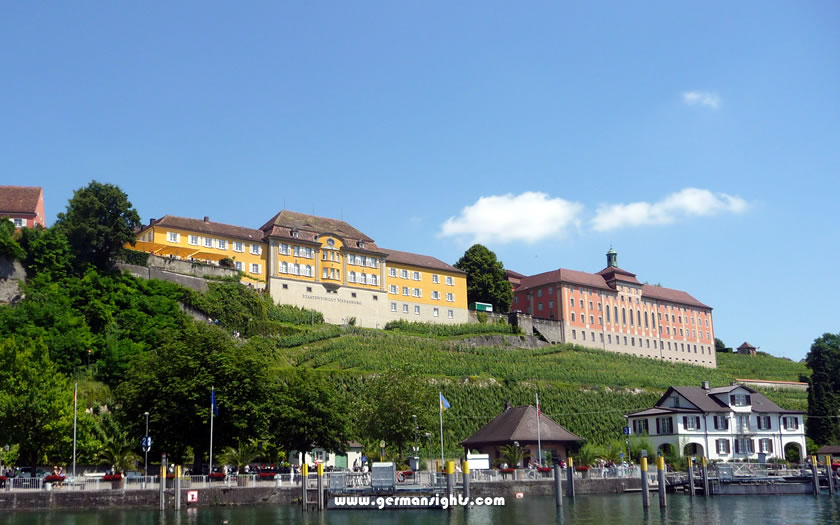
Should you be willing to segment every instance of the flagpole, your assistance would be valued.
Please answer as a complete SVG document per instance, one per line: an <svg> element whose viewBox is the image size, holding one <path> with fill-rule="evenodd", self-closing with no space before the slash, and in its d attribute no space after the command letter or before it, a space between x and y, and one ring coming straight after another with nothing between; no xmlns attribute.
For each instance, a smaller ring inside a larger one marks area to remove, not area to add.
<svg viewBox="0 0 840 525"><path fill-rule="evenodd" d="M444 449L443 426L442 414L443 410L443 401L442 392L439 392L439 404L440 426L441 452L441 468L445 468L444 461Z"/></svg>
<svg viewBox="0 0 840 525"><path fill-rule="evenodd" d="M541 440L540 433L540 407L539 402L538 393L536 394L537 416L537 427L538 449L538 466L542 466Z"/></svg>
<svg viewBox="0 0 840 525"><path fill-rule="evenodd" d="M210 441L209 462L209 466L208 475L212 474L213 450L213 433L214 411L214 403L215 399L214 386L211 386L211 402L210 413L211 417L210 421L211 425L210 432Z"/></svg>
<svg viewBox="0 0 840 525"><path fill-rule="evenodd" d="M77 433L77 395L78 383L74 383L74 394L73 398L74 404L73 436L73 445L72 472L73 478L75 481L76 473L76 455Z"/></svg>

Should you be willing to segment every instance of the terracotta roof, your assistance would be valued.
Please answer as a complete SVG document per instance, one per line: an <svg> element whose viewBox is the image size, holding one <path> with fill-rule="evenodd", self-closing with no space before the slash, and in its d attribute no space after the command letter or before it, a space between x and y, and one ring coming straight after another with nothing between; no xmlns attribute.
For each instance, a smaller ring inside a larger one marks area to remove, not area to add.
<svg viewBox="0 0 840 525"><path fill-rule="evenodd" d="M820 448L817 452L818 455L828 454L833 455L840 455L840 445L827 445Z"/></svg>
<svg viewBox="0 0 840 525"><path fill-rule="evenodd" d="M603 276L604 280L608 282L615 280L625 282L629 282L635 284L640 284L633 273L622 269L618 267L614 267L608 266L596 274Z"/></svg>
<svg viewBox="0 0 840 525"><path fill-rule="evenodd" d="M315 236L327 233L332 233L346 240L363 241L375 248L373 239L341 220L314 216L286 210L282 210L263 225L260 229L265 231L267 235L292 238L291 230L298 230L298 238L303 238L313 241Z"/></svg>
<svg viewBox="0 0 840 525"><path fill-rule="evenodd" d="M7 213L22 213L35 214L39 198L43 191L41 187L5 186L0 186L0 214Z"/></svg>
<svg viewBox="0 0 840 525"><path fill-rule="evenodd" d="M392 263L403 264L446 271L456 273L465 274L465 272L438 259L433 257L394 250L386 249L381 249L386 255L386 263Z"/></svg>
<svg viewBox="0 0 840 525"><path fill-rule="evenodd" d="M652 299L656 299L669 302L711 309L711 307L699 301L689 294L683 291L652 285L642 284L642 296Z"/></svg>
<svg viewBox="0 0 840 525"><path fill-rule="evenodd" d="M596 274L560 268L559 269L530 276L522 276L520 285L517 289L518 292L551 284L561 282L576 284L612 291L615 291L608 286L602 276Z"/></svg>
<svg viewBox="0 0 840 525"><path fill-rule="evenodd" d="M535 408L531 405L510 408L501 413L471 436L461 442L464 447L476 447L486 444L504 444L516 441L524 443L537 441L537 413ZM543 413L540 414L540 439L544 442L576 442L585 440L573 434L552 420Z"/></svg>
<svg viewBox="0 0 840 525"><path fill-rule="evenodd" d="M526 276L513 270L505 269L505 272L507 276L521 279L525 277Z"/></svg>
<svg viewBox="0 0 840 525"><path fill-rule="evenodd" d="M248 228L203 220L166 215L160 219L155 221L143 230L147 229L152 226L167 226L205 234L218 235L242 239L246 240L263 242L264 233L260 230L256 230Z"/></svg>

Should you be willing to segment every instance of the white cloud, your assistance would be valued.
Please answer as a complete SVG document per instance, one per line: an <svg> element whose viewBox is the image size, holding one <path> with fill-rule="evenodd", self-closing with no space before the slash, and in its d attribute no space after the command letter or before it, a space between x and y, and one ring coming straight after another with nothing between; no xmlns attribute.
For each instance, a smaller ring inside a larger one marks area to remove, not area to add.
<svg viewBox="0 0 840 525"><path fill-rule="evenodd" d="M668 224L686 216L709 216L724 213L741 213L747 210L748 205L746 201L738 197L722 193L714 193L708 190L695 188L686 188L678 192L672 193L657 203L639 202L624 204L600 205L592 222L593 229L597 231L609 231L624 227Z"/></svg>
<svg viewBox="0 0 840 525"><path fill-rule="evenodd" d="M535 242L551 237L562 237L570 227L579 225L578 216L583 209L583 204L567 201L560 198L550 198L547 194L540 192L526 192L519 195L508 194L496 196L480 197L476 203L465 207L457 217L450 217L441 227L440 236L467 237L474 243L485 243L492 241L503 243L516 241Z"/></svg>
<svg viewBox="0 0 840 525"><path fill-rule="evenodd" d="M718 94L714 92L702 91L687 91L682 93L682 99L684 103L690 106L700 105L708 107L712 109L718 109L720 105L720 98Z"/></svg>

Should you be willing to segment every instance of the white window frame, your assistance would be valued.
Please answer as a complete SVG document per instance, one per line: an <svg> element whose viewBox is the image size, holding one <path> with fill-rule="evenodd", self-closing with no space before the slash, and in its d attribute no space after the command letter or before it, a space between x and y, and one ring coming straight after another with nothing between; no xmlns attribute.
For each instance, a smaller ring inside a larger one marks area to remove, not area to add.
<svg viewBox="0 0 840 525"><path fill-rule="evenodd" d="M389 293L394 294L398 294L398 288L397 286L392 284L392 285L389 286Z"/></svg>
<svg viewBox="0 0 840 525"><path fill-rule="evenodd" d="M288 268L288 263L285 261L281 261L279 265L279 273L289 273Z"/></svg>
<svg viewBox="0 0 840 525"><path fill-rule="evenodd" d="M352 271L348 272L348 282L353 283L357 282L356 281L356 273L355 271Z"/></svg>
<svg viewBox="0 0 840 525"><path fill-rule="evenodd" d="M217 248L221 250L227 250L227 240L223 239L216 239Z"/></svg>
<svg viewBox="0 0 840 525"><path fill-rule="evenodd" d="M454 311L450 309L449 311L448 309L448 318L450 319L454 319Z"/></svg>
<svg viewBox="0 0 840 525"><path fill-rule="evenodd" d="M234 261L234 266L236 270L243 271L243 267L244 267L243 263L240 261Z"/></svg>
<svg viewBox="0 0 840 525"><path fill-rule="evenodd" d="M405 304L404 302L403 306L403 310L402 308L403 313L408 314L409 312L408 304Z"/></svg>
<svg viewBox="0 0 840 525"><path fill-rule="evenodd" d="M437 274L433 274L432 277L432 282L435 284L439 284L439 275Z"/></svg>
<svg viewBox="0 0 840 525"><path fill-rule="evenodd" d="M278 245L278 250L279 254L284 255L290 255L290 247L287 243L282 243Z"/></svg>
<svg viewBox="0 0 840 525"><path fill-rule="evenodd" d="M235 252L240 252L238 253L244 252L244 243L235 241L231 243L232 245L232 250Z"/></svg>
<svg viewBox="0 0 840 525"><path fill-rule="evenodd" d="M21 228L25 226L27 221L23 218L11 218L10 220L16 228Z"/></svg>
<svg viewBox="0 0 840 525"><path fill-rule="evenodd" d="M397 312L397 303L395 302L391 302L391 312Z"/></svg>
<svg viewBox="0 0 840 525"><path fill-rule="evenodd" d="M389 268L389 277L392 277L396 278L397 276L397 272L396 268Z"/></svg>
<svg viewBox="0 0 840 525"><path fill-rule="evenodd" d="M167 235L167 240L168 242L179 243L180 241L180 234L176 232L168 232Z"/></svg>
<svg viewBox="0 0 840 525"><path fill-rule="evenodd" d="M450 302L454 302L455 298L454 293L449 292L447 293L446 294L446 301Z"/></svg>
<svg viewBox="0 0 840 525"><path fill-rule="evenodd" d="M450 276L446 276L445 281L446 285L453 286L454 286L454 278Z"/></svg>
<svg viewBox="0 0 840 525"><path fill-rule="evenodd" d="M433 308L433 315L434 317L438 317L439 315L439 309L437 308Z"/></svg>
<svg viewBox="0 0 840 525"><path fill-rule="evenodd" d="M250 273L255 274L260 274L261 272L261 264L257 263L251 263L249 267Z"/></svg>
<svg viewBox="0 0 840 525"><path fill-rule="evenodd" d="M255 244L251 244L250 247L250 253L254 255L261 255L262 251L262 247L259 245Z"/></svg>
<svg viewBox="0 0 840 525"><path fill-rule="evenodd" d="M417 281L421 280L421 273L417 271L413 271L415 272L412 272L412 280L417 280Z"/></svg>
<svg viewBox="0 0 840 525"><path fill-rule="evenodd" d="M415 315L420 315L420 307L419 305L415 305L414 307L414 311Z"/></svg>
<svg viewBox="0 0 840 525"><path fill-rule="evenodd" d="M188 244L196 246L200 244L200 238L199 236L190 234L188 238Z"/></svg>
<svg viewBox="0 0 840 525"><path fill-rule="evenodd" d="M440 298L440 292L435 290L436 291L432 291L432 296L430 297L434 300L439 300Z"/></svg>
<svg viewBox="0 0 840 525"><path fill-rule="evenodd" d="M404 279L408 279L408 270L404 269L403 268L400 272L400 277Z"/></svg>

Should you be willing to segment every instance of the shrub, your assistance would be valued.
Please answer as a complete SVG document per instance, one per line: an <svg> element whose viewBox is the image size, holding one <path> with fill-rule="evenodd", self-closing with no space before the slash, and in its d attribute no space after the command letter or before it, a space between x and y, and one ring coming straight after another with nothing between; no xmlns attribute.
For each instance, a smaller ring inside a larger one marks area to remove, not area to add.
<svg viewBox="0 0 840 525"><path fill-rule="evenodd" d="M148 266L149 253L141 251L123 248L119 253L117 258L125 263L140 266Z"/></svg>
<svg viewBox="0 0 840 525"><path fill-rule="evenodd" d="M488 316L486 312L477 312L476 316L479 324L486 324L488 319Z"/></svg>

